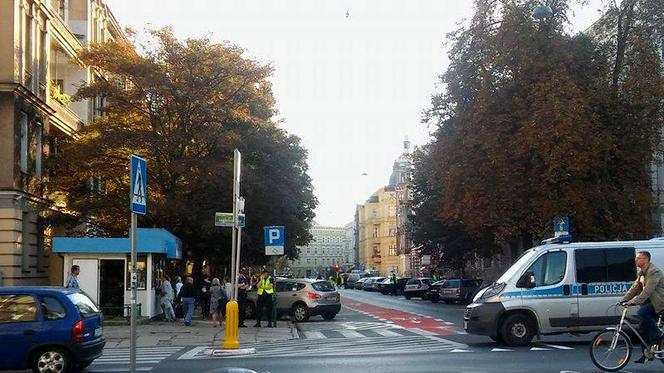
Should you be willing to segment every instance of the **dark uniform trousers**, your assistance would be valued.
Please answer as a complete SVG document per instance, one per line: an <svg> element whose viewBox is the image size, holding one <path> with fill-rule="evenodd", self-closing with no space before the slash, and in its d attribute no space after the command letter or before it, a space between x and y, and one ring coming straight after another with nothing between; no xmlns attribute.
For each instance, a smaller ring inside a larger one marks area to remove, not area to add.
<svg viewBox="0 0 664 373"><path fill-rule="evenodd" d="M258 324L260 324L263 315L265 315L269 326L272 322L272 294L268 294L264 292L257 298L256 317L257 315L256 322ZM265 314L262 312L264 307L267 309Z"/></svg>

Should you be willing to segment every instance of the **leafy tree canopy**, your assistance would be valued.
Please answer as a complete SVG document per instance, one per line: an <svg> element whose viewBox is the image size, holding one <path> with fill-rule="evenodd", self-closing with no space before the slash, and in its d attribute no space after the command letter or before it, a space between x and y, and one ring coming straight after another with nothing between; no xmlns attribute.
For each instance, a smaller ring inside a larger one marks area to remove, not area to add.
<svg viewBox="0 0 664 373"><path fill-rule="evenodd" d="M52 159L54 172L49 188L53 192L63 195L73 216L99 227L108 234L126 234L128 225L129 156L133 153L148 159L148 214L139 220L140 226L165 227L183 240L186 256L193 259L207 259L217 263L228 263L230 254L230 228L214 228L214 212L232 212L233 149L239 149L243 155L241 186L241 194L246 200L246 227L243 231L243 264L261 264L265 262L262 227L266 225L286 225L286 254L290 259L297 256L296 245L305 245L310 239L309 229L317 203L306 163L307 155L298 138L285 132L272 120L275 110L269 78L273 68L242 57L243 50L231 44L215 44L206 38L178 41L169 28L149 31L145 43L120 40L94 45L79 55L82 61L105 76L79 89L76 99L102 99L106 104L94 122L84 127L77 138L67 141L61 153ZM101 178L102 192L90 192L87 184L91 177Z"/></svg>

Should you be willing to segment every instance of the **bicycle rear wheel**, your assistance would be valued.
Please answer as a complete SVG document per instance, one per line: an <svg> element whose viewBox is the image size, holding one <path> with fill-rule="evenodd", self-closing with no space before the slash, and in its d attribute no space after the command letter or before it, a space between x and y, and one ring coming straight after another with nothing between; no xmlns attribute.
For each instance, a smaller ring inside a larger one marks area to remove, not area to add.
<svg viewBox="0 0 664 373"><path fill-rule="evenodd" d="M615 372L625 367L630 362L632 348L630 338L622 331L618 332L614 330L606 330L600 332L594 337L590 346L590 355L593 362L599 369L608 372Z"/></svg>

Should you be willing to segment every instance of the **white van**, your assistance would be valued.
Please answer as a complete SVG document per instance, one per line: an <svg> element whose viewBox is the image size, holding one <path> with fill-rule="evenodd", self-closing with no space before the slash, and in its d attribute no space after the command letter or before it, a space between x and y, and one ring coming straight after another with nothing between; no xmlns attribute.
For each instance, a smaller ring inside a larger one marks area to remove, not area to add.
<svg viewBox="0 0 664 373"><path fill-rule="evenodd" d="M464 312L464 329L471 334L487 335L496 341L502 341L512 346L529 344L535 335L587 332L618 324L620 311L614 306L628 290L636 277L635 252L646 251L651 253L653 263L664 269L664 238L640 241L583 242L569 242L572 237L562 236L557 239L543 241L543 245L528 250L493 284L480 290Z"/></svg>

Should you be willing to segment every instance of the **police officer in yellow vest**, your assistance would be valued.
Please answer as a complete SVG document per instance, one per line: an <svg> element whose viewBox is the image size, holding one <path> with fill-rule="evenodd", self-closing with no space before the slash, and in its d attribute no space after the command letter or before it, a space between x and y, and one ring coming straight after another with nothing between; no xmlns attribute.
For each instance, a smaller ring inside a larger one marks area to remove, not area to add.
<svg viewBox="0 0 664 373"><path fill-rule="evenodd" d="M266 308L266 313L268 321L268 327L276 327L272 322L272 295L274 292L272 279L267 270L263 270L257 284L257 295L258 295L256 311L256 322L255 327L260 327L261 325L262 312L264 307Z"/></svg>

